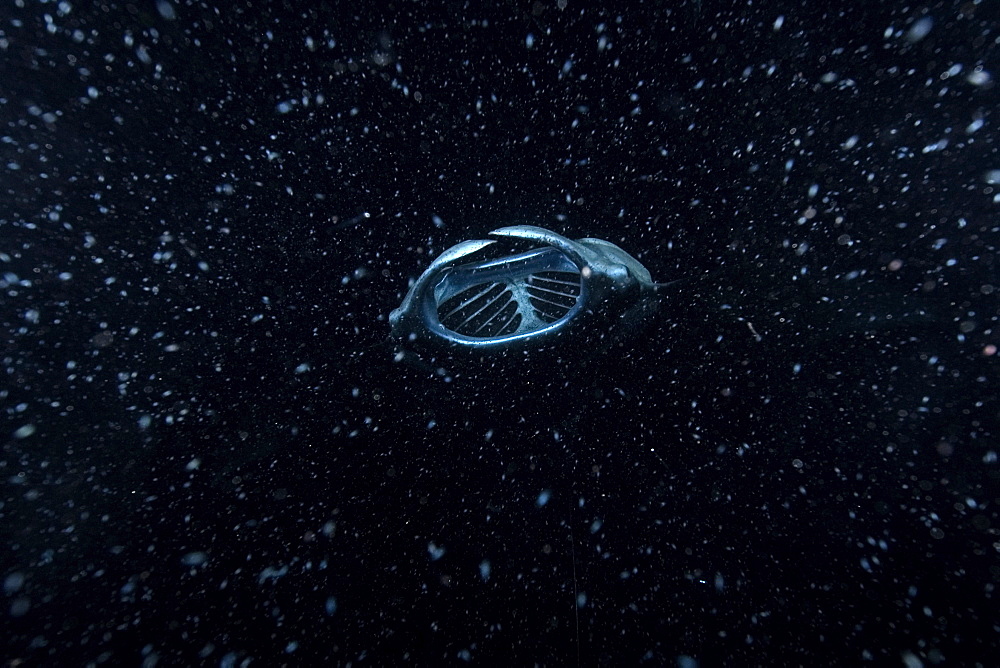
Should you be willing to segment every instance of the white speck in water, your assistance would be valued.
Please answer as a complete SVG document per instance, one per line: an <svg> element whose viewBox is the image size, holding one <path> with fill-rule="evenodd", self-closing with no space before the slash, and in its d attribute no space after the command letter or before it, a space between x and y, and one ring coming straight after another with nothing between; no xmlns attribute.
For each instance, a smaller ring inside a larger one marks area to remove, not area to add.
<svg viewBox="0 0 1000 668"><path fill-rule="evenodd" d="M262 584L268 580L276 580L284 576L288 573L288 565L278 568L268 567L264 568L258 577L258 584Z"/></svg>
<svg viewBox="0 0 1000 668"><path fill-rule="evenodd" d="M966 77L966 81L970 84L976 86L983 86L989 84L991 81L991 75L986 71L978 68L970 72Z"/></svg>
<svg viewBox="0 0 1000 668"><path fill-rule="evenodd" d="M176 13L171 3L166 0L157 0L156 4L158 13L165 19L173 21L176 17Z"/></svg>
<svg viewBox="0 0 1000 668"><path fill-rule="evenodd" d="M206 553L202 551L194 551L183 555L182 562L184 565L193 567L202 565L206 562L208 558Z"/></svg>
<svg viewBox="0 0 1000 668"><path fill-rule="evenodd" d="M24 573L19 571L8 574L6 577L3 585L4 593L9 595L20 591L26 580Z"/></svg>
<svg viewBox="0 0 1000 668"><path fill-rule="evenodd" d="M428 553L432 561L436 561L443 557L446 551L444 547L436 545L433 541L429 542L427 547Z"/></svg>
<svg viewBox="0 0 1000 668"><path fill-rule="evenodd" d="M906 33L905 39L912 44L920 41L926 37L932 30L934 23L933 19L925 16L914 23Z"/></svg>

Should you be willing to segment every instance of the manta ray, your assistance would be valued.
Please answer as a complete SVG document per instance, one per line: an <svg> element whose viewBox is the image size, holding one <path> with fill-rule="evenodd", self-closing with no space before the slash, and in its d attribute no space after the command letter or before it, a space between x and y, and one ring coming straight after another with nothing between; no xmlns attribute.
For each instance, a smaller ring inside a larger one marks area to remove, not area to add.
<svg viewBox="0 0 1000 668"><path fill-rule="evenodd" d="M573 240L541 227L522 225L497 228L489 233L494 239L467 240L450 248L437 257L412 286L400 306L390 314L391 336L400 344L422 347L442 346L486 351L541 345L568 334L603 336L609 321L627 328L655 307L663 289L676 282L656 283L641 262L613 243L592 237ZM523 252L505 251L499 241L527 242L535 247Z"/></svg>

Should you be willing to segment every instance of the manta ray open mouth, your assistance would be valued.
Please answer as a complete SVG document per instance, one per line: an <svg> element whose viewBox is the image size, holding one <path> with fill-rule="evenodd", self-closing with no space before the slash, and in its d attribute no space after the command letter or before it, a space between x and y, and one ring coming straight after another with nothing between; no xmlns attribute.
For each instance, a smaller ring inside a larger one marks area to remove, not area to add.
<svg viewBox="0 0 1000 668"><path fill-rule="evenodd" d="M580 271L567 258L557 251L546 249L540 253L534 251L530 257L518 256L507 258L499 276L484 277L481 264L470 268L458 267L434 290L439 321L445 329L460 335L478 339L488 339L538 331L569 316L579 304L583 292ZM518 267L523 273L513 274L511 267Z"/></svg>

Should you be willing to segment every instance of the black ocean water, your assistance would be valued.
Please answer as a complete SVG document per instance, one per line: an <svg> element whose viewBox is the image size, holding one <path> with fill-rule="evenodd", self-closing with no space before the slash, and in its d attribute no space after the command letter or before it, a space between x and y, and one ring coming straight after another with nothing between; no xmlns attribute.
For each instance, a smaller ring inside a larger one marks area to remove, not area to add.
<svg viewBox="0 0 1000 668"><path fill-rule="evenodd" d="M997 154L998 13L990 3L650 2L606 11L572 2L503 3L489 10L458 3L395 3L373 8L344 3L22 2L0 9L0 320L3 324L2 411L3 656L9 665L991 665L998 649L997 260L1000 158ZM686 278L642 330L608 324L609 344L466 358L401 356L388 338L388 315L432 258L454 244L515 223L610 240L636 256L660 282Z"/></svg>

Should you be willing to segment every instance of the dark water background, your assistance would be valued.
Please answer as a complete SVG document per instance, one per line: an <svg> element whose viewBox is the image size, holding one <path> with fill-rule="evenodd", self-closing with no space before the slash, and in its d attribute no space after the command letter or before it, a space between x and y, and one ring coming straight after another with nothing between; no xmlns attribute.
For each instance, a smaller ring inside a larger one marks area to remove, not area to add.
<svg viewBox="0 0 1000 668"><path fill-rule="evenodd" d="M650 3L611 12L565 3L504 3L488 11L461 4L397 3L378 8L334 3L183 3L14 3L0 10L0 243L4 440L0 534L4 541L3 657L11 665L730 665L991 665L998 649L997 315L997 87L1000 17L991 3ZM661 307L659 322L613 349L567 349L554 359L394 362L386 317L431 258L453 244L517 222L611 240L639 257L658 280L696 277Z"/></svg>

